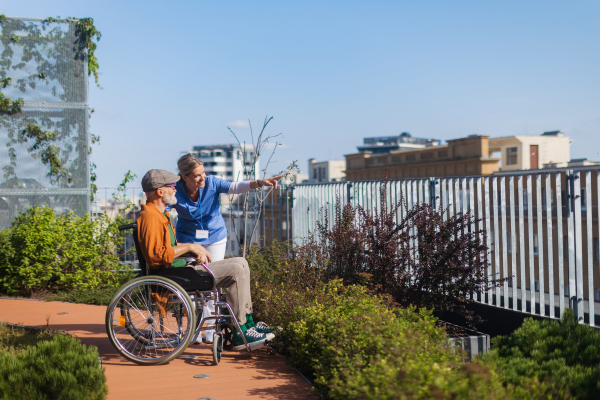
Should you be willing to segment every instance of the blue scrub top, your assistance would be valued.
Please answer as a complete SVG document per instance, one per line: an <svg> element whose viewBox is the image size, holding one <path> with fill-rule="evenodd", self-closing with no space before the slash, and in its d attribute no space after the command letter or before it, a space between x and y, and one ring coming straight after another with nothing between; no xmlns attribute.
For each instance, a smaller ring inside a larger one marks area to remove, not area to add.
<svg viewBox="0 0 600 400"><path fill-rule="evenodd" d="M214 243L226 238L228 233L224 220L220 212L220 206L219 195L223 193L228 193L231 182L216 177L211 175L207 175L205 181L205 186L199 189L199 197L198 202L191 201L188 195L185 187L185 183L181 181L176 184L176 191L177 204L171 207L177 211L178 215L178 221L176 227L176 235L178 243L196 243L202 245L206 245ZM199 229L209 230L209 237L206 239L196 239L196 230Z"/></svg>

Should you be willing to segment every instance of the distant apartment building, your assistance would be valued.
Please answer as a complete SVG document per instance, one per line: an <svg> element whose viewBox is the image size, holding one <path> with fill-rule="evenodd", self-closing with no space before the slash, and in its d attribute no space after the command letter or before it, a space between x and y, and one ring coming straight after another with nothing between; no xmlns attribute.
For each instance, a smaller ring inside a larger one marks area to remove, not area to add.
<svg viewBox="0 0 600 400"><path fill-rule="evenodd" d="M489 148L489 136L472 135L466 138L451 140L445 145L436 145L408 150L396 150L386 154L361 153L346 155L346 181L384 179L386 168L388 169L388 178L394 179L401 178L411 178L439 176L489 175L498 169L499 158L491 158Z"/></svg>
<svg viewBox="0 0 600 400"><path fill-rule="evenodd" d="M510 171L549 168L555 168L568 167L570 162L570 145L572 140L559 131L550 131L538 136L512 136L495 138L489 139L489 146L490 154L497 153L501 153L501 163L500 170L503 172Z"/></svg>
<svg viewBox="0 0 600 400"><path fill-rule="evenodd" d="M345 180L346 161L342 160L333 160L318 162L313 158L308 160L309 164L309 170L308 183L318 183L337 182Z"/></svg>
<svg viewBox="0 0 600 400"><path fill-rule="evenodd" d="M407 132L404 132L396 136L391 136L371 137L363 138L363 146L357 146L358 152L369 152L372 154L388 154L393 151L416 149L440 145L441 141L436 139L414 138Z"/></svg>
<svg viewBox="0 0 600 400"><path fill-rule="evenodd" d="M231 181L242 181L248 179L257 179L260 175L259 160L257 162L253 177L244 177L244 167L250 169L250 162L254 156L254 146L248 145L243 146L226 144L216 145L194 146L190 147L189 153L196 155L204 164L205 170L207 175L213 175ZM246 152L246 166L244 166L243 153Z"/></svg>

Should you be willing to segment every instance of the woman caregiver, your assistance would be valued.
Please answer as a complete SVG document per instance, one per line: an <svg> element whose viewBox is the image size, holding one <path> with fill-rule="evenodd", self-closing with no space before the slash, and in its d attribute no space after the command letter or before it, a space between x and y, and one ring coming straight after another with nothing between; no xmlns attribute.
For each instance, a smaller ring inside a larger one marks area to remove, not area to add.
<svg viewBox="0 0 600 400"><path fill-rule="evenodd" d="M277 187L279 176L251 181L233 182L221 179L212 175L206 175L202 161L192 154L186 154L179 159L177 163L181 179L176 185L176 191L177 204L173 206L178 214L178 221L176 227L176 234L178 243L196 243L201 245L208 251L213 262L224 259L228 232L223 218L220 212L220 194L241 194L260 187L267 186ZM214 312L214 301L209 301L203 311L205 316ZM205 338L206 342L211 343L214 335L214 330L208 330ZM201 337L197 337L196 343L201 342Z"/></svg>

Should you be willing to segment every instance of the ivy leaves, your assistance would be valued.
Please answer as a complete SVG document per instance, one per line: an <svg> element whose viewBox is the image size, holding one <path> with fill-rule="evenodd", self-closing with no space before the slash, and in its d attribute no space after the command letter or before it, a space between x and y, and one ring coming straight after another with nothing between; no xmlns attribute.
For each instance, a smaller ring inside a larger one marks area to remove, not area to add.
<svg viewBox="0 0 600 400"><path fill-rule="evenodd" d="M21 112L24 101L20 98L14 101L7 97L2 93L0 91L0 115L13 115Z"/></svg>
<svg viewBox="0 0 600 400"><path fill-rule="evenodd" d="M102 36L99 30L94 26L92 18L82 18L77 23L76 34L78 37L78 42L80 46L87 49L88 61L88 75L94 75L96 85L100 87L98 81L99 75L97 71L99 67L98 61L95 55L95 51L97 47L93 40L95 38L98 42Z"/></svg>
<svg viewBox="0 0 600 400"><path fill-rule="evenodd" d="M49 85L53 96L59 101L72 102L84 102L83 81L73 84L73 72L76 78L83 75L84 66L83 61L87 58L89 76L93 75L98 86L98 61L94 54L101 35L91 18L76 19L72 18L51 17L44 19L42 23L32 23L18 19L8 18L0 13L1 32L0 40L4 46L0 61L0 90L10 86L25 93L29 86L33 89L43 81L45 85ZM81 155L92 151L81 139L85 138L83 130L84 124L83 115L63 117L74 113L66 110L59 117L58 113L52 114L63 120L35 116L27 110L22 116L3 118L1 117L23 113L24 99L11 100L0 91L0 124L8 129L8 154L10 162L2 168L7 187L18 184L17 169L17 158L21 153L19 146L27 143L26 151L35 159L39 159L49 169L47 175L52 183L64 187L74 184L79 186L83 177L77 170L86 164L86 159ZM33 59L37 65L37 70L26 78L21 78L14 82L8 74L15 70L25 70ZM72 129L78 130L80 139L74 143L66 139L72 136ZM66 39L65 25L75 36L75 42ZM74 145L78 148L79 158L69 159ZM13 60L14 50L19 45L21 55L18 60ZM91 171L91 188L95 193L95 173ZM91 134L91 144L98 143L99 137Z"/></svg>
<svg viewBox="0 0 600 400"><path fill-rule="evenodd" d="M51 168L47 175L48 175L53 183L58 183L61 181L65 181L70 184L72 180L69 173L64 166L64 164L60 157L60 148L54 144L57 139L57 132L44 130L36 124L30 123L26 128L19 133L17 137L9 134L11 148L10 146L9 151L10 165L4 167L4 178L8 180L15 174L14 169L16 165L17 154L14 145L27 142L33 142L27 151L32 154L32 158L40 158L43 164L47 165Z"/></svg>

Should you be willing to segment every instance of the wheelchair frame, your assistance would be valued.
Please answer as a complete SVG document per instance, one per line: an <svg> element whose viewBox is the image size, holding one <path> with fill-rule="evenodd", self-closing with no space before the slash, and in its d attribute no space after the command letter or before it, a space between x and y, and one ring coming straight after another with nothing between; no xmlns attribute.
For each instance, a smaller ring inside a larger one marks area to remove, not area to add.
<svg viewBox="0 0 600 400"><path fill-rule="evenodd" d="M134 239L142 276L129 281L119 288L111 300L107 309L105 323L108 336L115 349L125 358L141 365L163 364L177 357L188 347L192 340L206 330L215 329L212 349L214 365L220 363L222 350L232 350L233 329L237 330L243 340L245 348L249 351L266 346L266 342L248 344L246 340L231 306L224 300L215 285L215 275L205 263L203 266L207 272L195 270L191 267L155 269L149 270L141 252L136 232L137 224L133 223L119 226L120 231L134 229ZM215 315L203 316L203 308L208 300L214 300ZM178 257L195 262L194 255L189 253ZM203 327L205 320L214 320L214 324Z"/></svg>

